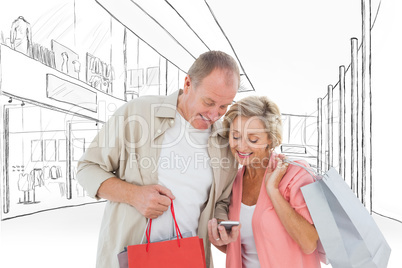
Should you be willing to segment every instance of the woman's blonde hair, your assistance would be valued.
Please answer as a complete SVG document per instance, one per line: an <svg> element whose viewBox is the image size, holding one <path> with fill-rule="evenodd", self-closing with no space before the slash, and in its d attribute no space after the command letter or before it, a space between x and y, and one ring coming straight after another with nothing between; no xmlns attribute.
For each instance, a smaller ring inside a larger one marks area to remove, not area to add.
<svg viewBox="0 0 402 268"><path fill-rule="evenodd" d="M224 134L227 138L229 135L229 131L231 123L235 120L236 117L241 116L248 117L246 118L257 117L264 124L266 133L268 134L268 138L272 141L271 149L272 149L278 146L282 143L282 123L280 111L277 105L271 100L264 96L250 96L242 99L231 106L229 110L226 114L224 118L223 125L225 130Z"/></svg>

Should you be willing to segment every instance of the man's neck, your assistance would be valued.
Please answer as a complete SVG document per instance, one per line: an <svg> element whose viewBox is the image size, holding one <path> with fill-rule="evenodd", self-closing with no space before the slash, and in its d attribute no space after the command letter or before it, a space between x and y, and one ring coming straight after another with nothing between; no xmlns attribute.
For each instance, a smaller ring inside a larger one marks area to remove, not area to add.
<svg viewBox="0 0 402 268"><path fill-rule="evenodd" d="M182 117L187 121L188 121L188 120L185 115L184 106L184 101L186 101L182 98L184 98L183 90L180 89L179 95L177 101L177 110Z"/></svg>

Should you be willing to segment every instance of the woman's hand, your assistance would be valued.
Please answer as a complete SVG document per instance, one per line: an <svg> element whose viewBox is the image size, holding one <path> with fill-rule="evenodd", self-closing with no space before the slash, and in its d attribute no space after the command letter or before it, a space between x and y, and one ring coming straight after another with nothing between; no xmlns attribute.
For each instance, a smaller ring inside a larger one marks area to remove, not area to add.
<svg viewBox="0 0 402 268"><path fill-rule="evenodd" d="M223 226L218 226L218 222L217 219L213 218L208 223L208 234L210 242L216 247L223 252L226 252L226 245L232 242L236 241L239 235L240 225L238 226L233 226L229 234Z"/></svg>
<svg viewBox="0 0 402 268"><path fill-rule="evenodd" d="M272 191L278 190L279 189L279 185L283 177L287 170L289 164L283 161L287 158L284 154L279 154L276 158L277 163L276 167L272 173L268 172L265 178L266 188L269 196L271 196Z"/></svg>
<svg viewBox="0 0 402 268"><path fill-rule="evenodd" d="M289 164L283 161L287 158L283 154L277 156L277 166L272 173L268 171L265 179L267 192L271 200L275 210L282 224L288 233L292 238L300 247L305 254L311 254L317 248L318 234L314 226L298 213L282 195L279 191L279 185L283 177L287 170Z"/></svg>

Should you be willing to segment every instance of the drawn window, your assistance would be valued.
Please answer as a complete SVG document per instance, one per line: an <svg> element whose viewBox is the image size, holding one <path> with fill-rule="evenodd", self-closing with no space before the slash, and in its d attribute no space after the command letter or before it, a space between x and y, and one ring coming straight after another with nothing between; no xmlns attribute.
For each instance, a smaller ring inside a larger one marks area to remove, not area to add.
<svg viewBox="0 0 402 268"><path fill-rule="evenodd" d="M43 161L43 144L42 140L32 140L31 143L31 161L34 162L39 162Z"/></svg>
<svg viewBox="0 0 402 268"><path fill-rule="evenodd" d="M155 85L159 85L159 67L149 67L151 68L147 68L147 84L148 86Z"/></svg>
<svg viewBox="0 0 402 268"><path fill-rule="evenodd" d="M138 88L143 86L144 82L143 73L143 69L132 69L127 71L127 75L128 85L129 88Z"/></svg>
<svg viewBox="0 0 402 268"><path fill-rule="evenodd" d="M65 139L61 140L58 140L58 160L62 162L66 161L67 149L67 140Z"/></svg>
<svg viewBox="0 0 402 268"><path fill-rule="evenodd" d="M81 157L85 151L85 139L83 138L79 138L77 139L73 139L73 145L72 160L74 161L78 161Z"/></svg>
<svg viewBox="0 0 402 268"><path fill-rule="evenodd" d="M48 140L44 140L44 157L45 161L56 161L56 140L52 139Z"/></svg>
<svg viewBox="0 0 402 268"><path fill-rule="evenodd" d="M287 145L283 144L280 146L281 152L281 153L288 154L299 154L303 155L307 154L307 148L305 146L297 145Z"/></svg>

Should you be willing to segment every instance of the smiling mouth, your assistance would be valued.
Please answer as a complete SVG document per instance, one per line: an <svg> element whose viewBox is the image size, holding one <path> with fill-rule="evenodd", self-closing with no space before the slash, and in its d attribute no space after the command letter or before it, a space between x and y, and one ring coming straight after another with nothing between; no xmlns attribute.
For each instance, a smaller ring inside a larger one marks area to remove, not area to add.
<svg viewBox="0 0 402 268"><path fill-rule="evenodd" d="M202 120L207 121L212 121L212 120L205 117L201 114L200 115L202 119Z"/></svg>
<svg viewBox="0 0 402 268"><path fill-rule="evenodd" d="M251 155L253 153L242 153L238 151L237 152L240 158L245 158Z"/></svg>

